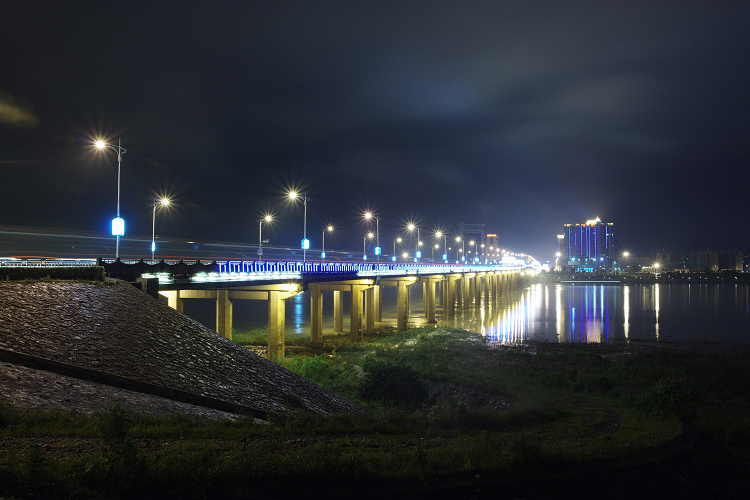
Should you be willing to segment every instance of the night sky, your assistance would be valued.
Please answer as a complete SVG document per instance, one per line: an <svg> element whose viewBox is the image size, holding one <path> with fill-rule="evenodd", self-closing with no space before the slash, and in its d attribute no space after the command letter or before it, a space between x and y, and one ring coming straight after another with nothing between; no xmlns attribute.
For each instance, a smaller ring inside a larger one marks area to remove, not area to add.
<svg viewBox="0 0 750 500"><path fill-rule="evenodd" d="M509 250L532 253L540 261L552 260L563 224L595 218L614 223L617 247L635 252L750 249L748 198L750 155L750 2L608 2L529 1L457 2L266 1L258 2L41 2L13 0L2 5L0 23L0 226L27 226L106 234L116 209L117 155L93 150L90 138L100 136L123 145L121 210L129 236L150 236L153 197L168 193L175 206L158 217L157 234L191 240L258 243L258 217L271 211L277 219L264 233L274 245L297 245L302 236L302 205L289 205L284 196L290 186L308 192L307 228L313 248L319 248L322 227L331 222L338 228L326 241L327 248L360 250L366 228L360 217L366 208L380 216L381 245L386 252L409 220L418 223L424 240L436 227L455 235L459 222L482 224Z"/></svg>

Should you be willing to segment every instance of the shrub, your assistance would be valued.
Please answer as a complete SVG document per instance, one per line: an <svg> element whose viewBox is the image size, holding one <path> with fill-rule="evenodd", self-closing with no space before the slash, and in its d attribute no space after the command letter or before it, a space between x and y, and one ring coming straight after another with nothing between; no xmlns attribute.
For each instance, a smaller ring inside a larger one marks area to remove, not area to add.
<svg viewBox="0 0 750 500"><path fill-rule="evenodd" d="M687 377L673 377L659 379L639 400L639 409L652 413L677 416L682 419L692 416L696 411L702 399L702 394L693 380Z"/></svg>
<svg viewBox="0 0 750 500"><path fill-rule="evenodd" d="M418 374L411 368L403 364L394 364L375 360L371 358L365 358L363 365L364 376L358 388L358 394L363 400L372 401L377 401L398 406L410 410L418 409L426 402L428 393L426 385Z"/></svg>

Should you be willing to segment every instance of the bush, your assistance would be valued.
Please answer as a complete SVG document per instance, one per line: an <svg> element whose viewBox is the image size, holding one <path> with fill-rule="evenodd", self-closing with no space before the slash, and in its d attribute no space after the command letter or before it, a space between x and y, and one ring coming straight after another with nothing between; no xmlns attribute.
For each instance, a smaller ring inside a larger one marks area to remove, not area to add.
<svg viewBox="0 0 750 500"><path fill-rule="evenodd" d="M411 368L403 364L394 364L386 362L377 361L371 358L365 358L363 365L364 376L358 388L358 395L365 401L377 401L398 406L410 410L418 409L426 402L428 394L427 387L419 375Z"/></svg>
<svg viewBox="0 0 750 500"><path fill-rule="evenodd" d="M684 419L694 415L702 399L702 394L692 379L685 377L673 377L658 380L640 399L639 408L644 411L664 415L671 415Z"/></svg>

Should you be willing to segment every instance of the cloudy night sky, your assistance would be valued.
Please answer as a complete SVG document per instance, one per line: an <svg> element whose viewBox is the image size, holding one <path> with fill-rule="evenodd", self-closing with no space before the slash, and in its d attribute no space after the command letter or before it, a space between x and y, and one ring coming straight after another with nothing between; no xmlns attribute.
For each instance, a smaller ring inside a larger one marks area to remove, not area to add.
<svg viewBox="0 0 750 500"><path fill-rule="evenodd" d="M11 0L3 5L0 24L0 226L27 226L106 234L116 209L117 155L93 150L90 138L101 136L123 146L121 212L128 225L126 236L150 235L153 197L169 193L176 205L159 223L163 236L193 240L257 243L258 218L270 210L277 218L267 232L272 245L298 245L302 230L302 207L289 206L283 197L290 186L308 192L308 236L318 249L323 225L333 222L338 228L325 247L361 250L363 209L379 214L381 242L385 252L409 220L417 222L424 236L437 227L455 235L459 222L482 224L509 250L532 253L539 261L553 260L561 226L597 217L614 224L617 248L640 252L738 249L750 251L750 228L747 193L750 178L750 2L664 1L592 2L534 1L322 2L40 2Z"/></svg>

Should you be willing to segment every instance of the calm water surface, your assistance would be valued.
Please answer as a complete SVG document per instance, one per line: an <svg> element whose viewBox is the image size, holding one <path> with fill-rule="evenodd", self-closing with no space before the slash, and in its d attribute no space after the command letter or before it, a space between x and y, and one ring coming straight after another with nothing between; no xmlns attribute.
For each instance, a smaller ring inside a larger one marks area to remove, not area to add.
<svg viewBox="0 0 750 500"><path fill-rule="evenodd" d="M504 297L493 303L457 308L455 318L438 324L461 328L485 335L488 339L503 343L517 343L529 340L554 342L607 343L633 341L698 341L750 343L750 286L717 284L688 285L684 284L590 285L537 284ZM306 292L286 301L286 337L310 336L310 313L309 296ZM262 301L234 301L234 326L239 331L265 327L267 323L267 304ZM215 300L185 300L185 313L211 328L215 327ZM413 285L410 289L410 326L424 326L421 287ZM383 286L383 325L396 325L396 289ZM324 334L333 330L332 293L324 291ZM349 331L349 294L344 294L344 330ZM442 312L438 293L437 314Z"/></svg>
<svg viewBox="0 0 750 500"><path fill-rule="evenodd" d="M489 339L505 343L522 342L526 340L559 342L602 343L641 341L708 341L713 342L750 343L750 287L746 285L712 285L656 284L634 285L581 285L537 284L500 301L497 305L483 308L479 311L469 310L458 316L453 325L483 334Z"/></svg>

